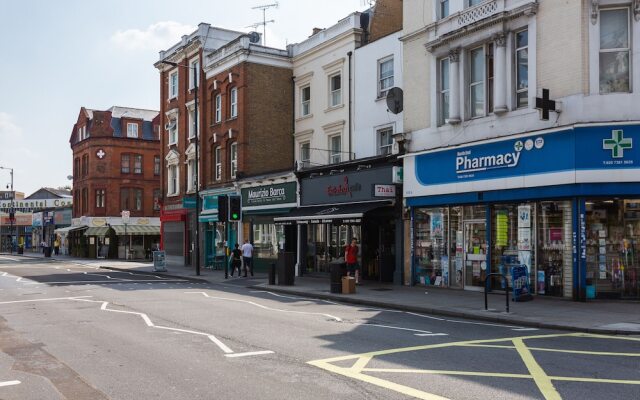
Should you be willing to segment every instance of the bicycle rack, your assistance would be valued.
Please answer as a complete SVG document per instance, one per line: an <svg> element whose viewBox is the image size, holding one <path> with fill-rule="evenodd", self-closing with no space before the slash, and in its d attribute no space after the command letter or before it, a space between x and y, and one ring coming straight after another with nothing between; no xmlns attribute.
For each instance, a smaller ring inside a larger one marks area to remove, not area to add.
<svg viewBox="0 0 640 400"><path fill-rule="evenodd" d="M501 276L504 280L505 284L506 306L506 312L509 313L509 293L508 280L505 274L499 273L490 273L486 275L484 282L484 293L485 307L485 311L488 310L488 299L487 284L490 276Z"/></svg>

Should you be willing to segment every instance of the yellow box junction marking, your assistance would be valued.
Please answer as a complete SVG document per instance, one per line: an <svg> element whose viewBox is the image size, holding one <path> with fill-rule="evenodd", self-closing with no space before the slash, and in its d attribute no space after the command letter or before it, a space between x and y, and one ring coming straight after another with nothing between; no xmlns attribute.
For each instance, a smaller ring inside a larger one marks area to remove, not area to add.
<svg viewBox="0 0 640 400"><path fill-rule="evenodd" d="M309 364L328 371L355 379L417 398L427 400L441 400L447 398L365 374L366 372L383 373L427 374L439 375L470 376L524 379L532 379L546 400L562 398L553 385L553 381L581 382L615 384L640 385L640 380L622 380L575 377L549 376L533 357L532 351L541 351L600 356L640 357L640 353L600 352L594 351L565 350L553 348L529 347L525 344L525 340L570 337L635 341L640 341L640 338L581 333L569 333L567 334L555 334L465 341L434 344L376 351L353 355L342 356L319 360L309 361ZM515 349L530 373L528 374L518 374L472 371L380 368L366 368L367 364L377 356L443 348L449 347L479 347L503 349ZM340 367L333 363L355 359L354 364L350 367ZM491 344L511 341L510 345Z"/></svg>

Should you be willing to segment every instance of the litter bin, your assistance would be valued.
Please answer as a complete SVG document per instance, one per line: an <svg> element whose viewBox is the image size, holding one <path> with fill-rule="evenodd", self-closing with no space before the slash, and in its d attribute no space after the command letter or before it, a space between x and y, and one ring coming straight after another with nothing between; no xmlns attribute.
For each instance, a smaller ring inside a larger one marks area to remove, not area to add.
<svg viewBox="0 0 640 400"><path fill-rule="evenodd" d="M268 277L269 285L275 285L276 283L276 263L271 263L269 268Z"/></svg>
<svg viewBox="0 0 640 400"><path fill-rule="evenodd" d="M330 262L330 293L342 293L342 278L346 272L346 263L341 259L340 259Z"/></svg>
<svg viewBox="0 0 640 400"><path fill-rule="evenodd" d="M277 271L278 285L284 285L289 286L294 285L295 267L295 254L292 252L280 252L278 255Z"/></svg>
<svg viewBox="0 0 640 400"><path fill-rule="evenodd" d="M45 247L44 248L44 257L51 257L52 252L52 248L49 246Z"/></svg>
<svg viewBox="0 0 640 400"><path fill-rule="evenodd" d="M17 254L22 255L24 252L24 247L22 246L18 246L17 250Z"/></svg>

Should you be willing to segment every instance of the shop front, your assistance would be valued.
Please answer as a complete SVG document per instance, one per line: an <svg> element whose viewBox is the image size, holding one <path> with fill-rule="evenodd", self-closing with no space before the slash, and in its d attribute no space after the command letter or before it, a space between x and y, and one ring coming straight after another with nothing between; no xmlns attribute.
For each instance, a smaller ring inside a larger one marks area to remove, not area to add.
<svg viewBox="0 0 640 400"><path fill-rule="evenodd" d="M218 196L225 195L236 195L237 191L233 188L224 188L208 189L202 192L202 205L199 220L203 234L202 238L204 246L201 246L204 256L202 262L205 267L214 268L221 268L224 266L225 254L225 246L232 246L236 243L239 236L238 229L238 223L234 222L219 222L218 215Z"/></svg>
<svg viewBox="0 0 640 400"><path fill-rule="evenodd" d="M297 183L293 174L286 177L281 177L277 180L289 180L286 182L261 185L255 180L241 183L242 213L242 220L244 227L245 236L252 244L254 248L253 262L255 271L266 271L272 263L277 263L279 252L284 251L295 252L297 230L294 225L275 224L274 218L286 216L297 206Z"/></svg>
<svg viewBox="0 0 640 400"><path fill-rule="evenodd" d="M187 249L189 249L187 232L189 232L188 228L189 218L188 208L184 207L185 201L179 203L167 204L163 205L160 216L161 234L160 248L165 251L167 263L171 264L180 265L188 264L190 254Z"/></svg>
<svg viewBox="0 0 640 400"><path fill-rule="evenodd" d="M640 247L640 150L633 147L633 142L640 143L640 126L630 124L617 126L601 125L572 127L411 155L405 158L405 199L411 210L411 267L413 284L476 290L482 290L490 273L506 275L510 287L528 285L531 292L540 295L573 298L579 300L587 298L640 298L640 261L637 257ZM510 269L526 265L527 275L513 281ZM494 289L504 289L503 279L491 274L489 285Z"/></svg>
<svg viewBox="0 0 640 400"><path fill-rule="evenodd" d="M402 220L399 199L400 190L393 181L398 169L388 162L382 165L364 164L342 165L340 170L315 171L300 178L300 207L292 211L289 215L273 218L276 223L298 226L298 274L325 274L329 272L331 262L343 258L345 246L355 238L360 248L358 259L364 280L401 283L402 275L398 266L402 265Z"/></svg>

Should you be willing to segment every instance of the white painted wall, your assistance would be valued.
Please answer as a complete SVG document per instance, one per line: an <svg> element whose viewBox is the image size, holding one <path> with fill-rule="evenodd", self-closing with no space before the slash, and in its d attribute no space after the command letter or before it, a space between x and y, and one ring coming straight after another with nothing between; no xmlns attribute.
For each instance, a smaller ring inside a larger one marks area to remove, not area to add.
<svg viewBox="0 0 640 400"><path fill-rule="evenodd" d="M353 139L355 158L364 158L378 155L378 149L377 130L387 127L392 127L394 133L403 132L402 112L396 115L388 111L385 97L378 98L378 68L379 60L392 56L394 61L394 86L404 89L402 69L402 43L398 40L402 32L397 32L355 50L354 103L354 130Z"/></svg>
<svg viewBox="0 0 640 400"><path fill-rule="evenodd" d="M343 152L347 152L349 148L349 114L349 95L348 84L349 60L348 53L352 51L352 59L360 33L360 13L354 13L339 22L335 25L320 32L303 42L289 46L293 59L293 72L295 84L295 103L294 107L295 123L295 158L300 161L300 143L310 142L311 152L311 166L327 165L329 161L329 136L340 134L342 142L341 147ZM340 72L342 79L342 103L335 107L329 107L329 76ZM311 90L310 115L301 117L301 88L310 84ZM342 161L349 160L348 153L342 153Z"/></svg>

